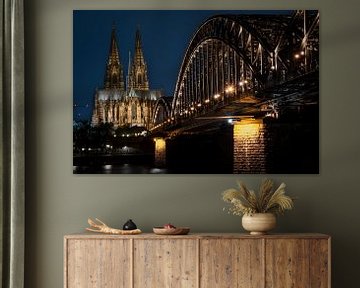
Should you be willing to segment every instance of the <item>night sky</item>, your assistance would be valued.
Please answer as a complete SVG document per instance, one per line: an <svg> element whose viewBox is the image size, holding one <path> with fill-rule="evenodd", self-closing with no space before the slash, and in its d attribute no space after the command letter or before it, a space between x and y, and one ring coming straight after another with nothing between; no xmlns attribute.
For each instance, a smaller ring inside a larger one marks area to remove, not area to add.
<svg viewBox="0 0 360 288"><path fill-rule="evenodd" d="M282 13L278 11L233 11L189 10L183 11L177 10L169 11L115 10L111 11L103 10L75 10L73 16L73 86L74 108L74 120L90 120L92 111L94 92L96 88L102 89L107 58L109 51L110 40L113 23L116 25L117 37L124 74L126 80L129 50L132 58L134 49L136 28L140 27L144 55L147 63L150 89L164 89L166 96L172 96L176 83L177 77L185 51L192 37L199 26L208 18L214 15L223 14L272 14Z"/></svg>

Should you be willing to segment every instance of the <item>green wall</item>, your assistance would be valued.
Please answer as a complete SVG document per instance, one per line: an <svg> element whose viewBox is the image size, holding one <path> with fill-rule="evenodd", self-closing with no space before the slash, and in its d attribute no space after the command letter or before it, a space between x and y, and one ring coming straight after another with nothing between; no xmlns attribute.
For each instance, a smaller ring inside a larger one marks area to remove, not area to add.
<svg viewBox="0 0 360 288"><path fill-rule="evenodd" d="M131 218L145 231L150 231L152 226L168 222L178 225L190 225L195 232L240 232L240 218L229 215L222 210L224 205L220 198L220 192L235 185L235 180L240 177L255 189L262 175L217 175L213 176L197 175L158 176L154 175L137 176L105 175L83 176L72 174L72 9L277 9L312 8L319 9L321 14L320 133L320 175L272 175L278 184L283 180L287 185L289 194L298 196L295 210L279 220L278 232L323 232L333 236L333 287L358 287L360 248L359 210L360 196L359 181L360 173L360 140L358 112L360 108L358 85L360 46L360 18L358 14L359 2L327 0L317 1L214 1L192 0L172 1L151 0L134 1L34 0L25 2L27 118L26 150L27 155L26 224L26 287L41 288L63 288L63 235L83 231L88 216L101 218L111 225L120 227L126 219Z"/></svg>

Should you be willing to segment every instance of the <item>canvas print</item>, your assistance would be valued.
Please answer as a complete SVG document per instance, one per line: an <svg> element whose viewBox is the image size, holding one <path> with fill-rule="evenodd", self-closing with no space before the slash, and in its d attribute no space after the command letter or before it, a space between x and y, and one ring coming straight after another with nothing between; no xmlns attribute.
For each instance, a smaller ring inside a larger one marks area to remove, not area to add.
<svg viewBox="0 0 360 288"><path fill-rule="evenodd" d="M173 10L169 11L115 10L75 10L73 14L73 174L210 174L262 174L289 173L314 174L319 173L319 12L315 10L255 10L247 11Z"/></svg>

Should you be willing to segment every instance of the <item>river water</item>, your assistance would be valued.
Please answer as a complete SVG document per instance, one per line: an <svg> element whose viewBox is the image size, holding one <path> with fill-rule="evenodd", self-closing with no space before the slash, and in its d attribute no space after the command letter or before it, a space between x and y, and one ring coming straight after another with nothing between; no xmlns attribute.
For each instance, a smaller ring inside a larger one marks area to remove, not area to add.
<svg viewBox="0 0 360 288"><path fill-rule="evenodd" d="M313 123L264 123L261 119L248 122L243 121L222 127L216 132L193 135L182 135L173 139L156 138L151 142L153 153L144 155L103 155L96 158L87 156L81 157L74 157L73 174L80 174L278 174L314 174L319 173L319 141L318 126Z"/></svg>

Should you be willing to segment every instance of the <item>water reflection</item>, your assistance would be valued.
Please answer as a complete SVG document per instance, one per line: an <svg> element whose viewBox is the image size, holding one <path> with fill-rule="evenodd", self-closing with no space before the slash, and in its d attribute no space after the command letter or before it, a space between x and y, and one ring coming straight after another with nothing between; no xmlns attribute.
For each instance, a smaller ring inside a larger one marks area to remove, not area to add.
<svg viewBox="0 0 360 288"><path fill-rule="evenodd" d="M112 165L89 166L73 166L73 173L78 174L163 174L168 173L168 169L163 169L142 165L138 165L130 164L124 163L126 164Z"/></svg>

